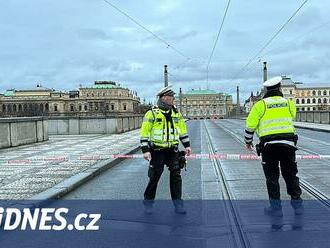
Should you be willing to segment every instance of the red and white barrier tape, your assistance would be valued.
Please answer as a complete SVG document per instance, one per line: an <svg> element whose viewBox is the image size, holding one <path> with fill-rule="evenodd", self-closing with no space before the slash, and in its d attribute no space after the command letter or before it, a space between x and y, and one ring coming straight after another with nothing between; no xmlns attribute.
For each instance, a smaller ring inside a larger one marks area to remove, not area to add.
<svg viewBox="0 0 330 248"><path fill-rule="evenodd" d="M67 156L63 156L55 157L57 156L49 157L43 157L24 159L15 159L7 160L7 164L31 164L35 162L58 163L69 161L96 161L100 160L120 158L127 159L143 159L143 154L112 154L108 155L79 155L75 156L73 155ZM209 159L230 160L260 160L261 158L254 154L193 154L189 156L186 156L187 160L204 159ZM323 155L307 154L302 155L296 155L296 160L325 160L330 159L330 155Z"/></svg>

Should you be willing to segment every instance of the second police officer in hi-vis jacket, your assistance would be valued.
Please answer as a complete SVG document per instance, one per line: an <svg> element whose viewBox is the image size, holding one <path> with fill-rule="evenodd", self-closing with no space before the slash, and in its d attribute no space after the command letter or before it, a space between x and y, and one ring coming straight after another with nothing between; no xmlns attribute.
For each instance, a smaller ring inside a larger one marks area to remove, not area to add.
<svg viewBox="0 0 330 248"><path fill-rule="evenodd" d="M264 82L265 92L263 99L254 104L246 120L245 137L246 147L251 150L253 146L253 136L255 132L259 136L260 142L256 147L259 155L261 152L263 170L266 178L266 182L270 203L270 207L265 208L265 213L272 215L279 216L283 216L280 198L280 189L279 180L280 170L285 181L287 189L287 193L291 196L291 204L294 209L295 214L303 214L303 208L301 196L302 192L299 183L297 166L295 154L297 141L298 137L295 132L293 121L296 115L296 107L293 101L284 98L281 89L281 85L282 77L275 77Z"/></svg>

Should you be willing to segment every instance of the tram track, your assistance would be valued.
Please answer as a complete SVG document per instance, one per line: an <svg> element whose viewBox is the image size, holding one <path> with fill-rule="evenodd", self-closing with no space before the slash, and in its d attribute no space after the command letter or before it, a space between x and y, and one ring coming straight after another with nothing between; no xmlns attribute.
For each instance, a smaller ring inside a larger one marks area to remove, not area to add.
<svg viewBox="0 0 330 248"><path fill-rule="evenodd" d="M234 202L233 204L234 197L227 182L225 173L222 168L220 160L213 156L212 160L219 181L221 186L221 191L223 196L227 217L231 224L231 230L233 237L234 247L246 248L251 247L251 243L246 232L242 229L242 222L239 213L235 207ZM204 127L207 135L207 144L211 155L216 155L216 150L211 140L210 134L203 120Z"/></svg>
<svg viewBox="0 0 330 248"><path fill-rule="evenodd" d="M324 206L328 208L330 208L330 199L328 196L318 189L305 180L301 178L300 179L300 187L317 200ZM231 136L239 143L245 145L243 138L238 136L238 135L222 125L217 124L219 123L213 122L216 126L220 128L226 132ZM299 147L300 150L317 155L319 155L318 153ZM252 152L256 155L258 155L257 154L254 148Z"/></svg>

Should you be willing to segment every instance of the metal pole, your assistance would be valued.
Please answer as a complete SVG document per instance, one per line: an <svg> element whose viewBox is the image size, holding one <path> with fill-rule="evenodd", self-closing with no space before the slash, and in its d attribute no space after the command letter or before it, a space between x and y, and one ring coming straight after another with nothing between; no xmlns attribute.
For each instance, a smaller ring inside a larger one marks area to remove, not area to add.
<svg viewBox="0 0 330 248"><path fill-rule="evenodd" d="M227 116L227 97L225 93L224 94L224 107L225 105L224 112L224 118L228 117Z"/></svg>
<svg viewBox="0 0 330 248"><path fill-rule="evenodd" d="M236 115L238 116L240 113L240 109L239 94L239 86L237 86L237 104Z"/></svg>
<svg viewBox="0 0 330 248"><path fill-rule="evenodd" d="M182 112L182 90L183 89L179 88L179 97L180 107L179 110L181 114Z"/></svg>
<svg viewBox="0 0 330 248"><path fill-rule="evenodd" d="M167 65L164 65L164 86L167 87L168 85L168 74Z"/></svg>
<svg viewBox="0 0 330 248"><path fill-rule="evenodd" d="M267 62L263 62L264 67L263 68L263 82L267 81L267 76L268 78L267 71Z"/></svg>

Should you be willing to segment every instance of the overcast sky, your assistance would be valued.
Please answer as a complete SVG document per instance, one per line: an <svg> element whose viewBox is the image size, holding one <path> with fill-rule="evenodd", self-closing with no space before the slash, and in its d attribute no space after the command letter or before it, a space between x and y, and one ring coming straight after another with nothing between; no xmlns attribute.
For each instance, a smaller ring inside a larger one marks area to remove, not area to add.
<svg viewBox="0 0 330 248"><path fill-rule="evenodd" d="M39 81L43 86L63 90L77 89L80 84L84 86L92 85L95 80L113 80L136 91L142 99L152 100L154 95L163 85L163 65L168 64L170 74L169 78L176 90L180 87L185 91L196 88L206 89L206 64L209 57L228 1L220 0L107 0L123 10L185 55L189 60L169 48L102 0L9 0L0 2L0 93L10 88L22 89L34 87ZM241 87L242 102L253 91L259 90L262 82L262 61L268 61L269 76L286 75L297 81L310 85L330 85L330 19L327 15L330 11L330 2L322 0L310 0L265 51L262 55L255 59L243 73L238 73L243 66L253 57L304 1L284 0L269 1L259 0L232 0L228 12L210 67L209 78L209 88L221 92L235 94L237 84Z"/></svg>

